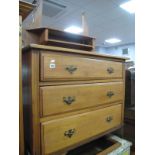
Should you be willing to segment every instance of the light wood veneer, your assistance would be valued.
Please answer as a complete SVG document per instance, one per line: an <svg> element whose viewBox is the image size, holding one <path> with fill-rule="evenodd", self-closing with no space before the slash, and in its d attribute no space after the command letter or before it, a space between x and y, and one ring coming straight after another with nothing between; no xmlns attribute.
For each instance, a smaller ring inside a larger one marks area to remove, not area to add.
<svg viewBox="0 0 155 155"><path fill-rule="evenodd" d="M74 148L120 128L123 124L124 112L124 76L125 78L124 66L125 58L120 57L116 57L78 50L74 50L65 48L60 48L56 47L33 44L23 49L23 87L24 109L24 118L26 145L32 155L60 155ZM68 70L67 67L71 67Z"/></svg>

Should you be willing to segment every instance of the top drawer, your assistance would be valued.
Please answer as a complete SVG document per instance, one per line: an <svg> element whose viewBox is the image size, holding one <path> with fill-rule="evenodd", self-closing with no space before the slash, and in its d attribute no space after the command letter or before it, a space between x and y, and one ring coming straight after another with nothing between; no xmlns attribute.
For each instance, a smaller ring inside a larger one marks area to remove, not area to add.
<svg viewBox="0 0 155 155"><path fill-rule="evenodd" d="M64 80L86 80L91 79L89 80L105 79L122 78L122 63L120 62L116 62L108 60L104 60L89 58L76 56L72 55L68 55L51 53L42 53L41 56L41 81L45 81Z"/></svg>

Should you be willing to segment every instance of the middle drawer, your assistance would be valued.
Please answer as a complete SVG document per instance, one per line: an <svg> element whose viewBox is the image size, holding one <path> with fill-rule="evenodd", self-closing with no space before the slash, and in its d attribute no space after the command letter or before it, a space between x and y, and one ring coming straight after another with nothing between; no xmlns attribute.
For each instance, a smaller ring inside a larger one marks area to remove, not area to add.
<svg viewBox="0 0 155 155"><path fill-rule="evenodd" d="M123 82L112 82L110 83L101 83L89 84L69 85L53 86L49 86L41 87L40 90L40 102L41 116L45 116L62 113L72 111L78 110L86 108L91 107L102 105L117 101L119 101L123 100Z"/></svg>

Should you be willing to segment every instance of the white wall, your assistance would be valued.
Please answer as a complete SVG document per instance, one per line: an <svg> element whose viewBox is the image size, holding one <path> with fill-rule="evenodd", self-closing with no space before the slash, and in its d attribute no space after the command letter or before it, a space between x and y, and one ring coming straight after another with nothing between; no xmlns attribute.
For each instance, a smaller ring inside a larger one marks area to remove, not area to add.
<svg viewBox="0 0 155 155"><path fill-rule="evenodd" d="M117 47L111 47L107 48L99 47L95 50L98 50L96 51L100 53L113 55L120 56L128 57L131 59L129 60L135 61L135 45L133 42L133 44L118 46L119 47L115 46ZM123 55L122 53L122 49L125 49L123 48L128 48L129 50L128 54L127 55Z"/></svg>

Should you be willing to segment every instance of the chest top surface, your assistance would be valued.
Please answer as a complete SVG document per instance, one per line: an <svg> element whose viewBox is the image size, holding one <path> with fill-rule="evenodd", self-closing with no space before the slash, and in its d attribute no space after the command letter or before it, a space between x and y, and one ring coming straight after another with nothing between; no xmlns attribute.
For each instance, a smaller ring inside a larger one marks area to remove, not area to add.
<svg viewBox="0 0 155 155"><path fill-rule="evenodd" d="M48 53L53 52L57 52L67 54L71 54L84 56L89 57L104 58L105 60L105 58L117 61L121 61L124 62L130 58L125 57L115 56L114 56L106 54L102 54L95 52L96 51L91 52L80 50L72 49L68 48L64 48L60 47L50 46L35 44L31 44L23 48L23 52L25 52L31 50L46 51L50 52Z"/></svg>

